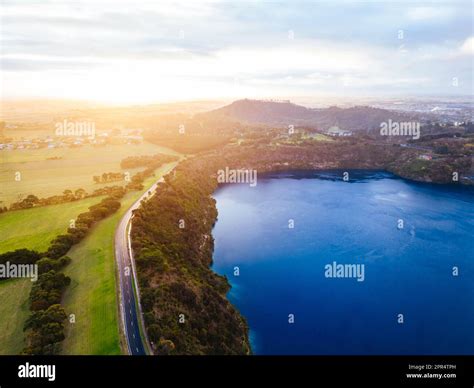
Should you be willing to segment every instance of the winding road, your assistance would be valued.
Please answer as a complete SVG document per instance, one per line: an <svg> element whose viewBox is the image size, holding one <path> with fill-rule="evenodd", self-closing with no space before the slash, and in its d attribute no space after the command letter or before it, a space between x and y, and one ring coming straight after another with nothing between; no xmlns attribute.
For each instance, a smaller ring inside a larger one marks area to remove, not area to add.
<svg viewBox="0 0 474 388"><path fill-rule="evenodd" d="M150 198L155 192L157 185L165 179L162 177L174 169L177 163L171 163L163 172L158 180L138 199L133 204L126 212L120 221L115 233L115 256L119 277L119 297L121 324L123 328L127 345L128 354L133 355L146 355L150 353L151 349L145 330L139 294L140 295L130 239L131 220L133 219L133 211L140 207L141 201Z"/></svg>

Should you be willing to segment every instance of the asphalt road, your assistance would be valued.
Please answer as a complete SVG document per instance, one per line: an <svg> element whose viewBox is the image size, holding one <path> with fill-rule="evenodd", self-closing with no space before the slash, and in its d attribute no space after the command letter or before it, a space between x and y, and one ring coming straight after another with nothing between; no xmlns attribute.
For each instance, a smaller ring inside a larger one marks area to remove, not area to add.
<svg viewBox="0 0 474 388"><path fill-rule="evenodd" d="M157 182L144 193L127 211L122 218L116 230L115 237L115 256L119 273L119 286L120 304L121 324L123 325L129 354L134 355L146 355L144 340L140 333L140 325L143 323L140 311L139 300L136 300L136 296L133 287L138 284L136 274L133 258L133 254L130 247L130 231L129 226L133 216L133 211L139 207L142 200L149 197L149 192L154 194L156 187L164 178L160 178Z"/></svg>

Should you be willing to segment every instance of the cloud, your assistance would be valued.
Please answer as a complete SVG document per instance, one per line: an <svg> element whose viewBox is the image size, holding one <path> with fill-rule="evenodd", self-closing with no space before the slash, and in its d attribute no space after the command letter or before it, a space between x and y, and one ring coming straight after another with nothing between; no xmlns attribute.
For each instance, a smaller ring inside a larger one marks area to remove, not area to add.
<svg viewBox="0 0 474 388"><path fill-rule="evenodd" d="M0 64L2 71L9 71L20 72L24 71L35 72L44 71L65 70L86 69L90 69L94 65L92 61L86 61L82 58L75 60L62 60L64 59L56 60L22 57L2 57L0 60Z"/></svg>
<svg viewBox="0 0 474 388"><path fill-rule="evenodd" d="M297 5L278 2L195 1L171 2L166 1L137 3L133 7L128 0L91 0L70 2L5 2L0 11L2 26L0 64L5 75L5 94L41 94L62 96L65 84L69 93L84 97L150 99L178 98L183 94L189 98L222 96L233 93L241 95L266 92L287 95L306 89L327 92L351 88L368 91L383 90L388 94L392 91L407 90L443 93L450 79L455 76L465 81L460 92L471 90L473 41L469 3L444 3L435 5L413 6L413 2L343 2L344 7L323 2L301 2ZM396 35L401 28L406 33L403 42ZM403 55L398 49L402 42L407 51ZM294 39L289 39L288 30L294 30Z"/></svg>
<svg viewBox="0 0 474 388"><path fill-rule="evenodd" d="M474 36L470 36L472 37L467 38L461 46L460 49L461 54L474 55Z"/></svg>
<svg viewBox="0 0 474 388"><path fill-rule="evenodd" d="M455 15L455 9L453 8L441 5L435 6L420 6L409 8L406 13L409 20L417 22L428 21L444 21L451 20Z"/></svg>

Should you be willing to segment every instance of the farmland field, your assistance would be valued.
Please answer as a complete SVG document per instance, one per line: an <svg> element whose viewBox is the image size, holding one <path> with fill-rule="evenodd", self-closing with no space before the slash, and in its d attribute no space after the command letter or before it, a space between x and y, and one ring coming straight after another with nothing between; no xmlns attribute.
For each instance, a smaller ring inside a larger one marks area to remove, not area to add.
<svg viewBox="0 0 474 388"><path fill-rule="evenodd" d="M24 338L23 327L29 313L28 304L28 298L30 291L32 282L28 279L17 279L0 282L0 298L1 302L0 307L0 355L11 355L20 354L24 346Z"/></svg>
<svg viewBox="0 0 474 388"><path fill-rule="evenodd" d="M45 250L54 237L66 231L70 219L75 219L78 214L87 211L88 207L100 201L102 197L95 197L74 202L31 209L14 211L0 214L0 228L2 232L0 244L0 253L22 248L26 248L41 251ZM28 315L28 298L32 282L28 279L16 279L0 282L0 354L18 354L22 351L24 344L23 326Z"/></svg>
<svg viewBox="0 0 474 388"><path fill-rule="evenodd" d="M103 197L93 197L77 201L61 204L7 212L0 214L0 228L2 232L0 239L0 253L22 248L26 248L39 251L45 251L48 247L51 240L58 235L65 232L69 225L70 220L74 219L81 213L87 211L89 207L100 201Z"/></svg>
<svg viewBox="0 0 474 388"><path fill-rule="evenodd" d="M0 206L7 206L29 194L33 194L39 197L45 197L60 194L67 189L75 190L82 187L89 193L98 188L115 184L125 184L125 181L99 184L93 182L93 175L100 175L105 172L130 172L131 175L140 169L121 170L120 161L126 157L140 155L150 155L158 153L174 154L171 150L146 142L140 144L125 144L98 146L87 145L77 148L51 148L16 150L0 150ZM20 180L16 180L17 173L20 173Z"/></svg>

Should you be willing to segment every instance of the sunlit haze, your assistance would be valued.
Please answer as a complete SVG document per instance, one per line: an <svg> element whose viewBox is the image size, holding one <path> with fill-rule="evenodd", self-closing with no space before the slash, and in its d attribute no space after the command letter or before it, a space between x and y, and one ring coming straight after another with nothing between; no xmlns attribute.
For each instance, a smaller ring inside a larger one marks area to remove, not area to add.
<svg viewBox="0 0 474 388"><path fill-rule="evenodd" d="M472 68L474 39L471 22L472 4L468 1L425 2L422 6L405 0L389 4L365 2L327 2L311 1L287 3L247 1L167 2L136 4L132 2L98 0L67 2L39 1L4 2L1 11L1 67L3 98L39 98L79 99L111 103L145 103L202 99L231 99L245 97L289 98L296 96L333 96L460 95L473 94ZM341 13L341 7L351 11Z"/></svg>

